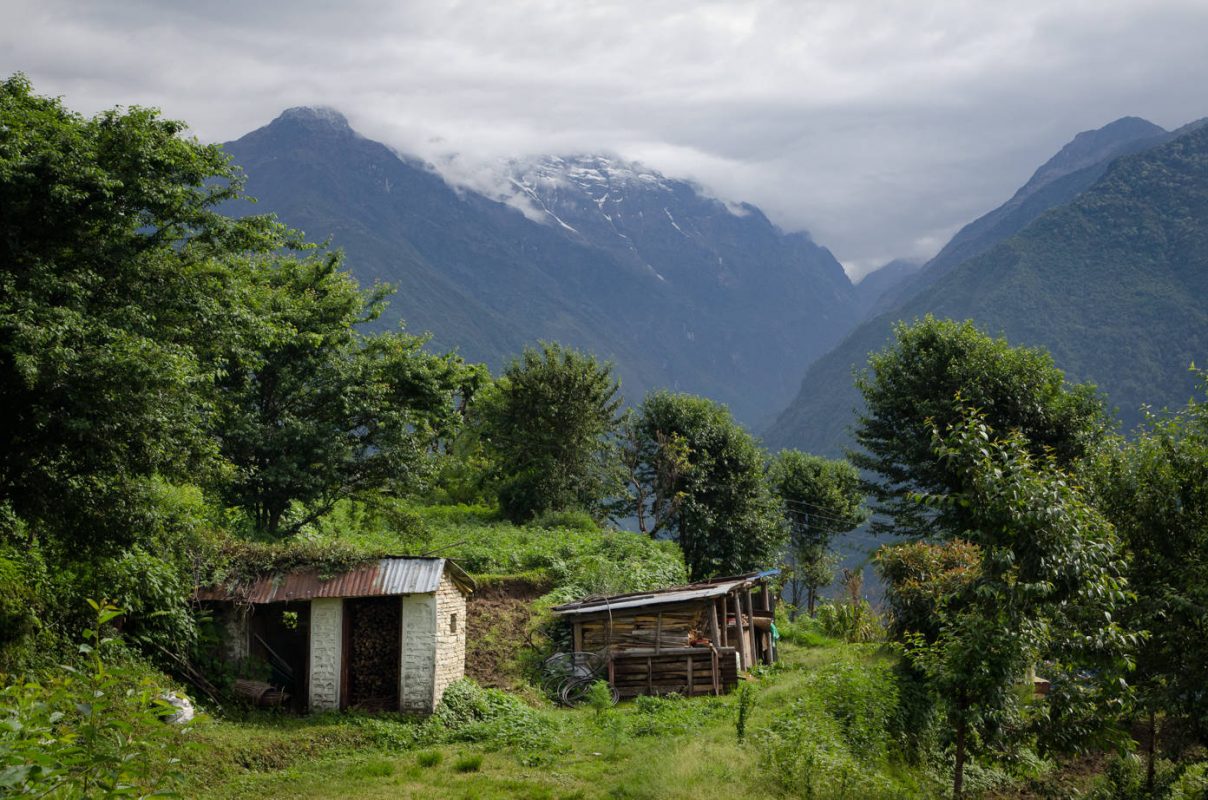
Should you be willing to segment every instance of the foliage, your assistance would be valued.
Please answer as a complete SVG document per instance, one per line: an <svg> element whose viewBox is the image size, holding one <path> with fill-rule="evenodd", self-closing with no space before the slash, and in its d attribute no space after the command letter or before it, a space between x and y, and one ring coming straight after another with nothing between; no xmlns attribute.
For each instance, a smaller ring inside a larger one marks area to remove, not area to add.
<svg viewBox="0 0 1208 800"><path fill-rule="evenodd" d="M45 562L38 547L19 548L0 543L0 674L32 656L38 634L43 630L43 618L46 613L45 589L48 581Z"/></svg>
<svg viewBox="0 0 1208 800"><path fill-rule="evenodd" d="M891 782L859 760L850 750L844 740L840 723L823 709L815 696L807 695L789 704L760 735L760 764L764 773L783 796L815 800L875 800L900 796Z"/></svg>
<svg viewBox="0 0 1208 800"><path fill-rule="evenodd" d="M808 614L813 615L819 589L831 584L836 556L830 551L833 536L852 530L868 518L858 472L848 461L831 460L794 450L784 450L777 454L768 467L767 476L773 492L782 501L789 526L789 550L792 574L789 580L794 605L800 607L803 597Z"/></svg>
<svg viewBox="0 0 1208 800"><path fill-rule="evenodd" d="M610 686L606 681L598 680L590 685L583 698L586 705L591 708L597 718L613 706L613 699Z"/></svg>
<svg viewBox="0 0 1208 800"><path fill-rule="evenodd" d="M755 703L754 689L750 683L744 683L739 687L735 719L736 738L739 743L745 742L748 720Z"/></svg>
<svg viewBox="0 0 1208 800"><path fill-rule="evenodd" d="M148 678L140 678L128 669L111 665L102 654L114 646L114 640L105 635L105 628L121 614L115 606L93 602L94 622L80 647L85 666L80 669L65 667L43 681L16 681L0 691L0 787L5 795L74 798L145 796L170 790L181 781L175 765L182 732L160 718L175 710L162 699L164 688Z"/></svg>
<svg viewBox="0 0 1208 800"><path fill-rule="evenodd" d="M0 206L6 210L0 223L0 422L0 503L29 524L29 534L59 536L80 556L85 549L111 550L133 541L154 522L153 478L183 482L210 471L216 460L207 425L220 348L235 348L264 334L265 323L248 310L244 262L301 244L292 233L266 217L230 220L215 209L240 194L236 174L218 145L204 146L183 136L184 126L146 109L110 110L88 120L65 109L59 100L35 96L27 80L18 74L0 84Z"/></svg>
<svg viewBox="0 0 1208 800"><path fill-rule="evenodd" d="M440 704L424 727L439 741L470 742L550 754L558 748L555 739L556 729L550 721L511 695L497 689L482 688L468 678L453 683L447 688Z"/></svg>
<svg viewBox="0 0 1208 800"><path fill-rule="evenodd" d="M660 696L640 695L632 701L632 714L625 717L628 736L639 737L645 736L662 738L695 733L708 723L730 715L730 710L725 700L720 698L688 698L674 693Z"/></svg>
<svg viewBox="0 0 1208 800"><path fill-rule="evenodd" d="M891 743L889 736L892 719L898 709L899 701L893 660L880 659L861 664L845 661L836 661L810 673L805 684L807 690L821 699L825 711L840 724L844 740L851 753L861 760L871 763L880 763L888 759Z"/></svg>
<svg viewBox="0 0 1208 800"><path fill-rule="evenodd" d="M867 600L859 597L859 599L836 602L824 602L816 608L816 616L819 628L825 636L847 642L873 642L883 637L883 632L876 613Z"/></svg>
<svg viewBox="0 0 1208 800"><path fill-rule="evenodd" d="M253 261L249 268L258 289L253 308L272 333L253 345L224 354L215 425L221 453L233 468L219 479L218 488L227 504L246 509L256 532L273 537L289 535L331 510L339 500L382 490L397 493L417 487L432 468L427 457L440 436L450 433L457 421L454 397L472 394L482 374L453 355L437 356L424 352L425 339L396 332L365 336L356 327L380 315L388 290L362 291L336 255L318 255L308 258Z"/></svg>
<svg viewBox="0 0 1208 800"><path fill-rule="evenodd" d="M601 364L592 356L548 342L540 350L526 349L520 358L513 361L482 402L481 417L488 449L495 454L499 501L504 514L514 522L523 522L544 511L599 510L602 499L610 494L614 480L613 452L609 439L618 424L619 386L610 364Z"/></svg>
<svg viewBox="0 0 1208 800"><path fill-rule="evenodd" d="M961 480L960 492L926 500L965 506L969 525L964 535L979 548L981 559L976 576L961 591L940 601L938 635L930 642L921 633L907 638L907 655L938 695L949 699L949 716L957 739L953 794L961 797L964 765L972 734L993 735L1010 719L1018 704L1012 685L1043 656L1050 672L1070 680L1056 680L1043 706L1042 744L1059 749L1076 749L1114 731L1112 725L1122 710L1120 691L1136 637L1124 631L1111 615L1125 603L1124 581L1117 564L1117 543L1113 528L1085 499L1053 457L1037 459L1018 430L999 438L982 413L966 408L962 420L946 429L936 429L932 435L935 452Z"/></svg>
<svg viewBox="0 0 1208 800"><path fill-rule="evenodd" d="M483 756L480 754L468 754L459 757L454 761L453 766L454 771L461 773L479 772L483 762Z"/></svg>
<svg viewBox="0 0 1208 800"><path fill-rule="evenodd" d="M919 634L928 642L935 641L940 634L941 610L948 599L962 594L978 576L981 553L978 547L961 538L941 543L913 542L884 546L874 554L874 563L884 583L884 596L890 607L889 636L896 641L905 641Z"/></svg>
<svg viewBox="0 0 1208 800"><path fill-rule="evenodd" d="M417 756L416 760L418 765L424 768L430 768L438 766L443 761L443 754L438 751L422 751Z"/></svg>
<svg viewBox="0 0 1208 800"><path fill-rule="evenodd" d="M817 619L820 629L829 637L849 642L870 642L883 638L884 632L879 616L862 594L863 582L863 569L856 570L844 570L843 583L846 595L842 600L823 604L817 611Z"/></svg>
<svg viewBox="0 0 1208 800"><path fill-rule="evenodd" d="M1208 403L1194 401L1180 413L1155 418L1131 441L1105 451L1095 467L1098 500L1121 534L1128 556L1128 579L1137 598L1124 610L1123 623L1149 634L1138 649L1136 681L1143 709L1190 721L1200 736L1208 736L1208 699L1203 690L1208 681L1208 641L1203 634L1208 624Z"/></svg>
<svg viewBox="0 0 1208 800"><path fill-rule="evenodd" d="M970 321L959 323L927 316L911 325L900 323L895 329L896 342L869 358L869 367L856 378L867 407L857 422L855 437L862 450L850 455L855 466L875 476L864 485L876 502L873 511L887 518L874 521L873 530L913 536L958 536L973 523L971 507L961 504L923 505L914 500L915 495L959 493L965 482L951 460L934 457L932 429L945 430L959 423L966 407L978 408L985 416L987 425L1002 435L1019 430L1020 440L1032 456L1043 457L1051 453L1058 467L1067 468L1090 452L1103 438L1108 424L1103 405L1091 385L1068 386L1046 350L1011 347L1004 339L993 339L978 331Z"/></svg>
<svg viewBox="0 0 1208 800"><path fill-rule="evenodd" d="M633 492L630 500L640 506L648 502L663 529L681 546L692 580L723 574L734 574L766 566L778 557L786 537L785 520L763 477L764 454L753 437L735 422L726 407L692 395L657 392L647 396L633 422L640 463L635 479L642 490ZM639 516L653 513L636 508Z"/></svg>

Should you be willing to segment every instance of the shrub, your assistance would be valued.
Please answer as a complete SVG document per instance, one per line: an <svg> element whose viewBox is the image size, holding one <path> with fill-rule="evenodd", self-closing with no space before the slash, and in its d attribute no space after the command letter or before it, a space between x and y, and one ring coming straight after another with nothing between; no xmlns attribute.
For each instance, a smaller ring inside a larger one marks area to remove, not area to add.
<svg viewBox="0 0 1208 800"><path fill-rule="evenodd" d="M873 642L883 637L883 630L876 613L866 600L861 599L855 602L823 603L816 608L816 617L819 627L826 636L849 642Z"/></svg>
<svg viewBox="0 0 1208 800"><path fill-rule="evenodd" d="M709 697L688 699L676 693L662 696L637 696L632 703L632 713L625 717L629 735L637 737L648 736L666 737L691 733L700 729L707 722L722 718L730 713L730 705L723 698Z"/></svg>
<svg viewBox="0 0 1208 800"><path fill-rule="evenodd" d="M181 781L176 768L180 729L162 722L161 716L174 710L161 697L165 689L133 670L107 663L102 654L114 644L102 631L121 613L114 606L90 602L95 612L94 627L85 633L85 641L80 647L86 668L65 668L44 682L29 681L12 684L0 691L0 789L5 794L83 798L146 795L168 791Z"/></svg>
<svg viewBox="0 0 1208 800"><path fill-rule="evenodd" d="M775 717L770 727L762 732L760 743L760 763L767 778L784 796L820 800L874 800L895 796L892 783L864 765L852 754L845 743L839 723L822 709L816 696L809 694L796 701Z"/></svg>
<svg viewBox="0 0 1208 800"><path fill-rule="evenodd" d="M462 679L450 685L446 690L441 703L426 724L430 735L441 741L475 742L497 747L507 746L521 750L552 752L557 749L554 735L557 730L552 722L513 696L497 689L482 688L470 679Z"/></svg>
<svg viewBox="0 0 1208 800"><path fill-rule="evenodd" d="M739 690L736 717L736 733L738 742L741 743L745 740L748 718L755 702L754 691L750 683L744 683Z"/></svg>
<svg viewBox="0 0 1208 800"><path fill-rule="evenodd" d="M1208 762L1201 762L1190 766L1175 780L1170 789L1169 800L1202 800L1208 796Z"/></svg>
<svg viewBox="0 0 1208 800"><path fill-rule="evenodd" d="M863 761L871 763L880 763L886 760L889 746L888 733L891 721L898 708L898 693L891 662L874 662L857 663L841 662L829 664L808 675L806 685L813 695L819 698L823 709L839 724L842 737L852 754Z"/></svg>
<svg viewBox="0 0 1208 800"><path fill-rule="evenodd" d="M580 510L546 510L535 517L529 524L533 527L547 529L557 529L561 528L592 532L599 530L599 524L588 512Z"/></svg>

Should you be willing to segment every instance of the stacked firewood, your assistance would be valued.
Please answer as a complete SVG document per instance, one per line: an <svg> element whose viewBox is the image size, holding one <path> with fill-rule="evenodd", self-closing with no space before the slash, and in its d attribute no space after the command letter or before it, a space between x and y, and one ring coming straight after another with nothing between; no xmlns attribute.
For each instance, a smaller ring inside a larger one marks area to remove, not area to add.
<svg viewBox="0 0 1208 800"><path fill-rule="evenodd" d="M398 659L399 633L399 602L396 597L359 601L352 617L349 674L350 705L369 710L390 710L397 707L399 666Z"/></svg>

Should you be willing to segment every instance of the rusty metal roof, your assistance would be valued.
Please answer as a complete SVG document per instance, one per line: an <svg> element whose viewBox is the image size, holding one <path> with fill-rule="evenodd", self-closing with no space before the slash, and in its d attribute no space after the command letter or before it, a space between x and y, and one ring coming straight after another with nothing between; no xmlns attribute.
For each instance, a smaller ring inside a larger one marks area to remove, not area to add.
<svg viewBox="0 0 1208 800"><path fill-rule="evenodd" d="M779 569L770 569L743 575L715 579L683 586L673 587L642 593L634 593L601 597L591 597L554 607L552 611L566 615L589 614L631 608L675 603L723 596L737 589L745 589L779 573Z"/></svg>
<svg viewBox="0 0 1208 800"><path fill-rule="evenodd" d="M362 564L325 580L316 569L306 569L284 574L264 576L248 582L238 582L202 589L195 594L198 600L231 601L257 604L326 598L364 597L430 593L436 590L442 576L447 569L451 579L466 595L475 589L473 579L452 561L442 558L402 557L387 557Z"/></svg>

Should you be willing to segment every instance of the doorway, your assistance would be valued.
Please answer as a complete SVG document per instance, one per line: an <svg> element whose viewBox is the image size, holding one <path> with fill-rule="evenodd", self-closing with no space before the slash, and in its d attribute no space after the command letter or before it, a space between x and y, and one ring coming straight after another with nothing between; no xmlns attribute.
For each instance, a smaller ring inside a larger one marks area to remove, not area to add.
<svg viewBox="0 0 1208 800"><path fill-rule="evenodd" d="M400 708L399 693L401 646L402 603L400 596L345 599L344 604L343 685L341 708L375 712L396 711Z"/></svg>

